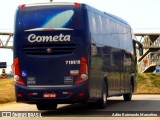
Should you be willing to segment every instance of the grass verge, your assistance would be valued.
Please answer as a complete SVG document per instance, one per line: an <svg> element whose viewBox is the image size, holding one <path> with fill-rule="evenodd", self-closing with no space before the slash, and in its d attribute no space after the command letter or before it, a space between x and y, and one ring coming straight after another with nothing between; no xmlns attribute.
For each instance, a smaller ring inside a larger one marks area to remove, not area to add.
<svg viewBox="0 0 160 120"><path fill-rule="evenodd" d="M7 79L1 79L0 77L0 104L1 104L9 102L15 101L15 95L14 86L14 82L13 78Z"/></svg>
<svg viewBox="0 0 160 120"><path fill-rule="evenodd" d="M160 94L160 73L144 73L146 74L142 73L139 73L137 76L137 92L136 90L135 94Z"/></svg>

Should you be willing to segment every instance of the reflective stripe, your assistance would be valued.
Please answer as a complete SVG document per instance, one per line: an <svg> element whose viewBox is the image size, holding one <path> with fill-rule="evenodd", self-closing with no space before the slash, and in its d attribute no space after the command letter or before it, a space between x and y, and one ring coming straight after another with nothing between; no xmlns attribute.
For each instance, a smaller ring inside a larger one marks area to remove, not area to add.
<svg viewBox="0 0 160 120"><path fill-rule="evenodd" d="M25 8L26 7L38 6L42 6L49 5L47 6L54 5L76 5L74 3L62 2L51 2L47 3L43 3L31 4L26 4Z"/></svg>
<svg viewBox="0 0 160 120"><path fill-rule="evenodd" d="M35 29L31 29L25 30L25 32L32 31L48 31L61 30L73 30L75 29L67 28L33 28Z"/></svg>
<svg viewBox="0 0 160 120"><path fill-rule="evenodd" d="M74 85L28 85L29 88L59 88L68 87L72 87Z"/></svg>

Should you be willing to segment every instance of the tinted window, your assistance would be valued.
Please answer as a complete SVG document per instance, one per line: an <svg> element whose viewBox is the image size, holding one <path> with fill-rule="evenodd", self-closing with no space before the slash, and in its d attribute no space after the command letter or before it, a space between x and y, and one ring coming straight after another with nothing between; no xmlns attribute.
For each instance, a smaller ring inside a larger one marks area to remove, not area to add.
<svg viewBox="0 0 160 120"><path fill-rule="evenodd" d="M80 19L80 12L75 12L79 10L73 6L35 6L32 7L26 7L22 9L19 10L19 20L18 18L20 28L24 29L24 30L36 28L65 28L82 29L82 25L79 23L83 23L82 22Z"/></svg>

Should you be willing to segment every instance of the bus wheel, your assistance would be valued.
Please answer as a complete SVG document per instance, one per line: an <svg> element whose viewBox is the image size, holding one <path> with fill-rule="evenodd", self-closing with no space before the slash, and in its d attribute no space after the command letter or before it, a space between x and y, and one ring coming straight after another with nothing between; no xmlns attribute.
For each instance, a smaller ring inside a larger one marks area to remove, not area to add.
<svg viewBox="0 0 160 120"><path fill-rule="evenodd" d="M38 110L56 110L57 106L57 104L55 103L37 103L36 105Z"/></svg>
<svg viewBox="0 0 160 120"><path fill-rule="evenodd" d="M97 104L98 108L103 109L106 107L107 99L107 90L106 85L103 81L102 90L102 96L97 102Z"/></svg>
<svg viewBox="0 0 160 120"><path fill-rule="evenodd" d="M132 97L132 83L130 86L130 92L126 94L123 95L124 101L131 101Z"/></svg>

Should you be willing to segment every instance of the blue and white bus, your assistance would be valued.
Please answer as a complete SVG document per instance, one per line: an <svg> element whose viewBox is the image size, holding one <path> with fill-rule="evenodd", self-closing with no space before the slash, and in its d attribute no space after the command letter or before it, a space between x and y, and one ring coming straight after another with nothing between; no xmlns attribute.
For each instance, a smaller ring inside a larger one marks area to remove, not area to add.
<svg viewBox="0 0 160 120"><path fill-rule="evenodd" d="M16 97L17 102L22 102L30 104L36 104L39 110L53 110L57 108L57 104L84 102L89 103L87 102L95 103L100 108L105 108L108 97L115 96L119 96L123 95L125 101L131 101L132 93L135 89L136 53L135 45L132 38L132 31L128 23L121 19L108 13L102 12L86 4L74 3L53 3L20 5L16 13L15 21L14 44L14 61L13 65L15 85Z"/></svg>

